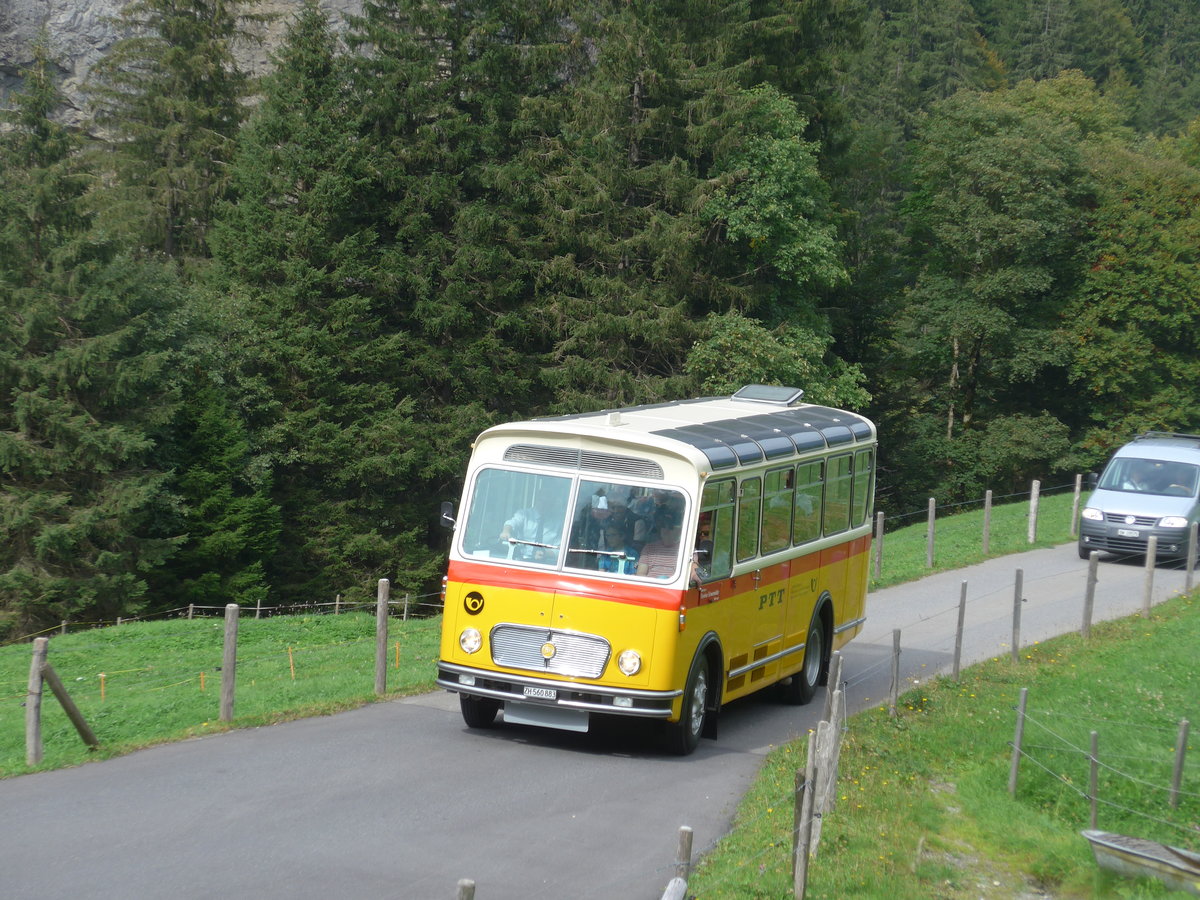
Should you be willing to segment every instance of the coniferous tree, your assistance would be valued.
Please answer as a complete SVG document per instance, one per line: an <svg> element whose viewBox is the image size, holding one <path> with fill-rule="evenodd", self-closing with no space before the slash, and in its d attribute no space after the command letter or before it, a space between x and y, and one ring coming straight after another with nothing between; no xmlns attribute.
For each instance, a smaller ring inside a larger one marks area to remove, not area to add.
<svg viewBox="0 0 1200 900"><path fill-rule="evenodd" d="M156 441L173 417L180 389L176 374L182 330L180 287L172 274L158 266L134 263L93 232L82 202L84 188L73 138L50 117L61 101L53 82L50 61L40 53L0 137L0 204L6 212L0 260L0 476L5 486L0 498L0 630L72 619L129 615L146 605L148 575L166 563L178 541L161 527L173 506L166 475L153 464Z"/></svg>
<svg viewBox="0 0 1200 900"><path fill-rule="evenodd" d="M245 415L255 450L271 475L273 495L281 511L281 536L267 574L280 603L306 602L340 593L365 596L379 577L388 577L415 591L433 581L436 557L425 545L425 524L433 504L417 491L419 464L436 452L414 421L414 402L405 390L413 345L391 306L395 279L383 272L380 230L388 225L375 217L376 176L383 162L375 146L363 139L363 104L354 95L347 61L338 51L327 21L315 3L308 3L290 26L273 74L263 82L263 101L243 130L233 168L234 202L224 206L213 234L219 288L231 293L236 310L231 336L237 349L233 377L236 402Z"/></svg>
<svg viewBox="0 0 1200 900"><path fill-rule="evenodd" d="M181 259L207 256L206 238L215 205L225 192L234 137L244 116L242 102L248 91L247 76L238 69L231 49L235 41L253 39L245 26L262 18L245 11L259 0L133 0L122 12L119 21L129 35L117 42L92 70L89 90L94 98L96 123L109 137L116 183L99 195L108 227L122 234L126 242Z"/></svg>

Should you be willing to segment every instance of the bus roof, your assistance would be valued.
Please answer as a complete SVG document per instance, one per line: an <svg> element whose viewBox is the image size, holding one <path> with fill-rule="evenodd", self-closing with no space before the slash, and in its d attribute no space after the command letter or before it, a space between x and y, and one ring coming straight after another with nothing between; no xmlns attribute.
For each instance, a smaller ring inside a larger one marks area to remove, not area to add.
<svg viewBox="0 0 1200 900"><path fill-rule="evenodd" d="M651 444L681 444L700 451L714 471L739 467L837 447L874 442L875 426L867 419L853 412L800 402L800 389L751 385L728 397L712 397L536 419L529 422L498 426L484 433L527 429Z"/></svg>

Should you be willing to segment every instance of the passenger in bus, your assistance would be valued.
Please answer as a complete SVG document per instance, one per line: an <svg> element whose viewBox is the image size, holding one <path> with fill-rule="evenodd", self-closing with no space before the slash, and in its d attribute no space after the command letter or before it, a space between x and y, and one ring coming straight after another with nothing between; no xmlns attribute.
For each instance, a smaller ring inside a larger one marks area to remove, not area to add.
<svg viewBox="0 0 1200 900"><path fill-rule="evenodd" d="M637 569L639 575L663 579L669 579L675 575L678 564L681 523L677 517L663 515L657 525L659 535L658 539L646 544L642 549Z"/></svg>
<svg viewBox="0 0 1200 900"><path fill-rule="evenodd" d="M624 553L624 558L614 555L598 555L597 567L600 571L624 574L633 574L637 572L639 556L637 549L632 545L623 529L619 526L610 524L605 530L603 536L603 544L599 549L611 553Z"/></svg>
<svg viewBox="0 0 1200 900"><path fill-rule="evenodd" d="M609 498L609 517L606 525L606 529L615 527L620 530L623 544L631 542L633 537L634 521L624 497L614 496Z"/></svg>
<svg viewBox="0 0 1200 900"><path fill-rule="evenodd" d="M661 540L661 530L663 522L670 519L678 519L682 513L681 505L667 490L654 490L652 494L643 496L633 503L634 522L633 541L636 546L643 548L647 545Z"/></svg>
<svg viewBox="0 0 1200 900"><path fill-rule="evenodd" d="M513 558L538 562L550 562L554 560L559 542L558 525L549 498L539 497L533 506L516 511L504 524L499 539L502 543L518 542L513 553Z"/></svg>

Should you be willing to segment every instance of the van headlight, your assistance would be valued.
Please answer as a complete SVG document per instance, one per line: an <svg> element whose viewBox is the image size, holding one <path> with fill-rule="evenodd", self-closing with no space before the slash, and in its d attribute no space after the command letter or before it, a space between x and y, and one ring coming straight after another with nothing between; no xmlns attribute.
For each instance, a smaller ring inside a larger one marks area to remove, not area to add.
<svg viewBox="0 0 1200 900"><path fill-rule="evenodd" d="M482 645L482 638L480 632L474 628L466 628L460 633L459 640L460 647L465 653L472 654L478 651Z"/></svg>
<svg viewBox="0 0 1200 900"><path fill-rule="evenodd" d="M1093 521L1103 521L1103 515L1102 511L1096 508L1088 507L1082 511L1081 518Z"/></svg>
<svg viewBox="0 0 1200 900"><path fill-rule="evenodd" d="M625 650L620 653L617 662L619 670L626 676L633 676L641 669L641 656L636 650Z"/></svg>
<svg viewBox="0 0 1200 900"><path fill-rule="evenodd" d="M1188 521L1185 517L1172 516L1168 516L1161 519L1159 523L1159 527L1172 528L1183 528L1188 526Z"/></svg>

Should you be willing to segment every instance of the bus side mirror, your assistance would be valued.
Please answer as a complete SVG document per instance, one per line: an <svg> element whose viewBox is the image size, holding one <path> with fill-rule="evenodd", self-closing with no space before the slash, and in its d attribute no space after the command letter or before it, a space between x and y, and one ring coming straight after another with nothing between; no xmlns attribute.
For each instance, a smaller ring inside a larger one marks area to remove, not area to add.
<svg viewBox="0 0 1200 900"><path fill-rule="evenodd" d="M449 501L445 501L441 504L440 517L440 524L445 528L452 529L456 524L456 520L454 514L454 504Z"/></svg>

